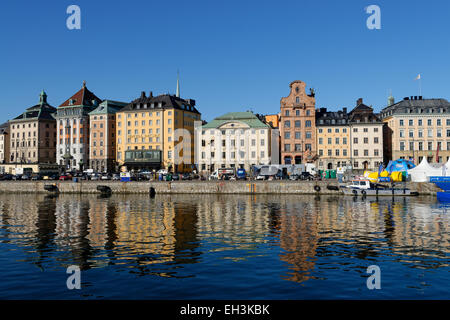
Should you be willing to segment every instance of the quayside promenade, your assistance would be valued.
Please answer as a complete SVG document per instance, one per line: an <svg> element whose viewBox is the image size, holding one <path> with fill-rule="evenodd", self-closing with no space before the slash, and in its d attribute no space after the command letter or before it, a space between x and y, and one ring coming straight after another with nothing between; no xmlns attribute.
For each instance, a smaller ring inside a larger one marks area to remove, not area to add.
<svg viewBox="0 0 450 320"><path fill-rule="evenodd" d="M336 190L338 185L337 181L277 181L174 181L170 182L150 181L141 182L97 181L82 181L78 182L66 181L0 181L0 193L49 193L44 186L54 185L60 193L82 193L89 194L102 193L96 188L99 186L108 186L113 194L149 194L152 187L156 194L324 194L328 194L333 195L342 194L341 190ZM434 195L440 190L432 183L421 183L407 182L405 186L413 191L417 191L421 195Z"/></svg>

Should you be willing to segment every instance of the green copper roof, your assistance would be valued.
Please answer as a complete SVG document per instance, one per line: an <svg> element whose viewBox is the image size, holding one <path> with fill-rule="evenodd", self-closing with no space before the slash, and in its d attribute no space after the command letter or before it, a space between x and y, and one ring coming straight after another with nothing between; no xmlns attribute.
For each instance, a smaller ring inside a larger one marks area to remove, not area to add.
<svg viewBox="0 0 450 320"><path fill-rule="evenodd" d="M230 112L214 119L202 127L207 129L210 128L217 128L228 122L240 122L246 124L251 128L269 128L269 126L263 122L255 115L251 112Z"/></svg>
<svg viewBox="0 0 450 320"><path fill-rule="evenodd" d="M91 115L110 114L114 114L122 108L128 104L129 103L114 101L110 100L106 100L99 104L100 105L88 114Z"/></svg>

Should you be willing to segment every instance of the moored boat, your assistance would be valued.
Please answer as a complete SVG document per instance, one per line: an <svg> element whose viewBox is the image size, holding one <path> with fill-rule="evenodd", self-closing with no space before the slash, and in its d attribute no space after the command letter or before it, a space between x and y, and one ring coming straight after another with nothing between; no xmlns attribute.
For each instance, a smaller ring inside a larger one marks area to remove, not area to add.
<svg viewBox="0 0 450 320"><path fill-rule="evenodd" d="M405 187L401 188L396 187L393 185L389 186L382 184L370 182L369 180L365 179L358 179L356 180L352 180L349 185L342 187L342 190L345 195L358 196L413 196L417 196L419 192L412 191L408 188Z"/></svg>

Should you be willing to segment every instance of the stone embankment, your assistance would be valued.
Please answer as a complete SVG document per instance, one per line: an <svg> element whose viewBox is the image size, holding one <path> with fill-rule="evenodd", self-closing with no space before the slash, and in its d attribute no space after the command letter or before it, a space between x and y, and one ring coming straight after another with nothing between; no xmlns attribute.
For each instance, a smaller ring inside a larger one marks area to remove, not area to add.
<svg viewBox="0 0 450 320"><path fill-rule="evenodd" d="M104 186L110 189L111 193L116 194L149 194L154 192L157 194L324 194L336 195L342 193L338 188L338 182L334 180L327 181L213 181L176 181L168 182L152 181L130 182L108 181L82 181L78 182L66 181L0 181L0 193L48 193L54 191L46 191L52 189L51 185L57 186L55 190L61 193L84 193L88 194L101 193L97 186ZM434 195L441 190L432 183L417 183L407 182L406 187L423 195Z"/></svg>

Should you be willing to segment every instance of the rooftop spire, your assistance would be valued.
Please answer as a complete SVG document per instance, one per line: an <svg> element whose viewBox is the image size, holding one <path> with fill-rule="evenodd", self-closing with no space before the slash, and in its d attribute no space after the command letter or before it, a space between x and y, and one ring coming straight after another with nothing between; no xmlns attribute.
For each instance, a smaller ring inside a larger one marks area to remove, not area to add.
<svg viewBox="0 0 450 320"><path fill-rule="evenodd" d="M176 97L178 97L179 99L180 95L180 90L179 75L179 70L177 70L177 82Z"/></svg>
<svg viewBox="0 0 450 320"><path fill-rule="evenodd" d="M47 95L43 89L40 94L40 102L38 103L43 104L47 103Z"/></svg>
<svg viewBox="0 0 450 320"><path fill-rule="evenodd" d="M83 80L83 86L81 87L85 88L86 86L86 82L87 81Z"/></svg>

